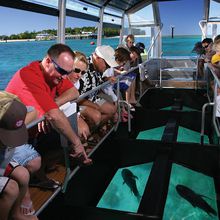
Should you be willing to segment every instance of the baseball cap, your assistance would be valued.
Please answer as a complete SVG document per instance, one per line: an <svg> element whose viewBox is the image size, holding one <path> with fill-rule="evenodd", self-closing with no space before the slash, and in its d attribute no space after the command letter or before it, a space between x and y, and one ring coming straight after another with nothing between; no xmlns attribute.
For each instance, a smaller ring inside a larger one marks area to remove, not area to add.
<svg viewBox="0 0 220 220"><path fill-rule="evenodd" d="M98 57L100 57L105 60L106 63L111 67L117 67L118 65L116 61L115 60L115 55L114 57L115 52L113 48L107 45L101 45L103 46L99 46L95 49L95 53L96 53Z"/></svg>
<svg viewBox="0 0 220 220"><path fill-rule="evenodd" d="M26 143L28 139L28 135L26 127L24 122L27 111L25 105L21 103L17 96L14 95L4 91L0 91L0 141L6 146L11 147L15 147Z"/></svg>
<svg viewBox="0 0 220 220"><path fill-rule="evenodd" d="M212 56L211 63L214 64L218 62L220 62L220 55L218 54L216 54Z"/></svg>
<svg viewBox="0 0 220 220"><path fill-rule="evenodd" d="M135 45L138 49L139 49L140 53L144 53L145 47L146 46L142 43L140 42Z"/></svg>

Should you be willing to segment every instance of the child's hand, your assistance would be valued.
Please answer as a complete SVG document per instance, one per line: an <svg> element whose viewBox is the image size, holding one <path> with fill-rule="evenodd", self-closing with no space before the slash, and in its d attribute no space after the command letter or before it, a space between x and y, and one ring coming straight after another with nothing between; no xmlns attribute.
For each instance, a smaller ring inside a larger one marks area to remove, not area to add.
<svg viewBox="0 0 220 220"><path fill-rule="evenodd" d="M124 74L128 72L124 70L120 72L122 73L120 74Z"/></svg>

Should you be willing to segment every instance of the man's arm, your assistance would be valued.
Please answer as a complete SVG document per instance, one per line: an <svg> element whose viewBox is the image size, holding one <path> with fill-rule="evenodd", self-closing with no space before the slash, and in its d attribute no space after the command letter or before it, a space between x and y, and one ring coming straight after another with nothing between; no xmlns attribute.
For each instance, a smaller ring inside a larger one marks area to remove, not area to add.
<svg viewBox="0 0 220 220"><path fill-rule="evenodd" d="M92 161L87 156L81 142L79 138L73 130L68 120L64 114L64 113L59 110L59 109L53 109L49 111L48 111L45 115L46 118L59 133L63 135L70 141L72 149L73 149L72 155L80 160L84 165L88 165L91 164Z"/></svg>
<svg viewBox="0 0 220 220"><path fill-rule="evenodd" d="M61 94L56 98L55 99L56 104L59 106L60 106L70 101L72 101L78 98L79 97L79 93L77 89L74 87L72 87Z"/></svg>
<svg viewBox="0 0 220 220"><path fill-rule="evenodd" d="M37 119L38 114L37 110L33 109L32 111L28 112L27 113L25 119L25 124L27 125L33 121Z"/></svg>

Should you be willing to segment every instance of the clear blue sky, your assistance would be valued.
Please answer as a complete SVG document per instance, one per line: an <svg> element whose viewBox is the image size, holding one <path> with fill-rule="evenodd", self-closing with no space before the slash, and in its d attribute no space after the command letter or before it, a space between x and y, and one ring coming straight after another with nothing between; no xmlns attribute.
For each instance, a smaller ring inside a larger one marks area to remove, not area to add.
<svg viewBox="0 0 220 220"><path fill-rule="evenodd" d="M203 17L203 0L180 0L178 1L174 1L162 3L159 3L160 12L161 14L161 19L164 25L163 31L163 35L168 35L171 31L171 26L175 26L175 34L180 35L187 34L185 35L201 34L200 29L198 23ZM53 16L49 16L36 13L34 13L2 7L0 7L0 20L1 22L0 35L8 35L20 33L26 31L37 31L45 29L50 29L52 28L57 29L57 18ZM74 18L68 18L66 24L67 27L95 26L96 24L93 22L78 19Z"/></svg>
<svg viewBox="0 0 220 220"><path fill-rule="evenodd" d="M175 34L179 35L184 34L188 35L197 34L201 34L201 31L199 27L199 21L203 19L203 0L180 0L178 1L172 1L163 3L159 3L159 7L161 16L162 23L164 24L163 31L163 35L166 35L171 33L171 26L175 26Z"/></svg>

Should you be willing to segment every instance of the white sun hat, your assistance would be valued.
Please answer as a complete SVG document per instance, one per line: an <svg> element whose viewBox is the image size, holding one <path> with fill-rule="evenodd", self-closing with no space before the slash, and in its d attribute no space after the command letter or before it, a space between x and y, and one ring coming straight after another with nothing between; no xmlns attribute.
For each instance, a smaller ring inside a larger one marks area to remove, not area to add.
<svg viewBox="0 0 220 220"><path fill-rule="evenodd" d="M114 57L115 52L113 48L111 46L105 45L101 45L103 46L98 46L95 50L96 55L101 58L104 59L107 64L111 67L117 67L118 65L116 61L115 60L115 55Z"/></svg>

